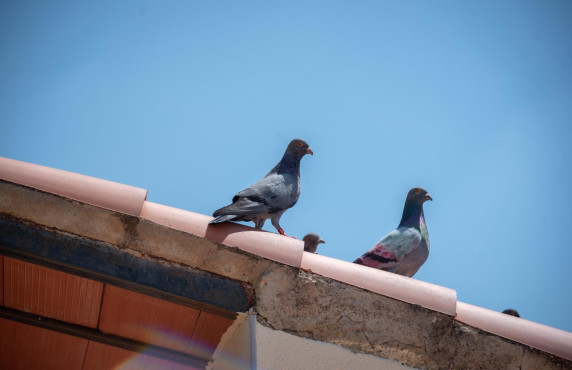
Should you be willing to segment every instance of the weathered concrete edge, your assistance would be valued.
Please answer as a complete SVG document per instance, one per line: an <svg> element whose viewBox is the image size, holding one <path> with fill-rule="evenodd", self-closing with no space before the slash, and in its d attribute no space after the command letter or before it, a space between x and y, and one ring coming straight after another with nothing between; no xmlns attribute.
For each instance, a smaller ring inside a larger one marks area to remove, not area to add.
<svg viewBox="0 0 572 370"><path fill-rule="evenodd" d="M76 232L89 221L89 227L82 229L92 238L104 238L113 244L159 260L164 259L168 263L175 263L180 260L184 266L201 266L204 270L251 283L258 281L258 277L274 275L276 269L284 266L246 252L201 238L144 220L133 218L126 219L124 215L50 194L17 185L0 182L0 186L7 185L13 192L13 200L23 200L25 207L17 207L18 212L24 213L22 220L42 220L54 227ZM360 342L366 346L374 347L378 345L375 336ZM312 331L301 331L284 327L284 330L302 336L309 336ZM465 331L476 330L457 323L452 327ZM412 316L408 319L413 319L417 313L415 306L401 302L406 307L413 307ZM72 216L74 221L66 225L61 216ZM389 298L370 293L381 301ZM257 299L261 291L257 285L256 290ZM297 274L301 273L298 269L289 267ZM320 338L317 334L315 339L338 343ZM415 349L415 345L407 344L410 349ZM5 195L0 187L0 198ZM247 267L241 269L236 267L243 264ZM51 214L46 222L46 212ZM358 349L369 354L368 349ZM348 344L340 343L348 348L352 348ZM312 300L302 303L311 305ZM314 277L315 280L324 280L320 277ZM353 290L359 289L345 284ZM286 294L293 295L290 291L286 290ZM0 200L0 209L4 204ZM382 357L391 358L391 354ZM522 348L521 352L529 353ZM350 317L352 313L348 313L346 317ZM84 235L83 231L77 235ZM264 300L257 300L258 304ZM521 348L527 347L517 344ZM57 207L52 209L51 205Z"/></svg>
<svg viewBox="0 0 572 370"><path fill-rule="evenodd" d="M452 316L456 316L456 309L457 295L455 290L396 274L312 253L305 252L302 259L302 269L324 276L389 297L402 301L417 305Z"/></svg>
<svg viewBox="0 0 572 370"><path fill-rule="evenodd" d="M451 316L398 300L373 293L324 276L286 266L272 267L262 276L256 287L257 302L256 306L258 322L275 330L281 330L297 336L339 345L356 352L365 353L399 362L419 369L438 369L449 368L453 363L455 368L554 369L572 368L572 362L550 354L458 322Z"/></svg>
<svg viewBox="0 0 572 370"><path fill-rule="evenodd" d="M252 304L251 299L252 293L240 282L188 267L156 260L149 256L138 255L104 242L85 238L59 231L48 230L39 226L13 219L5 214L0 214L0 254L42 264L49 264L59 269L100 281L129 288L133 284L141 286L139 291L145 287L193 300L231 312L245 312ZM199 305L201 309L219 311L211 307Z"/></svg>
<svg viewBox="0 0 572 370"><path fill-rule="evenodd" d="M18 184L0 180L0 214L3 223L0 227L2 253L24 260L118 286L169 301L227 317L234 318L236 312L244 312L254 304L255 300L253 284L266 269L277 263L245 251L155 223L148 220L123 214ZM191 290L191 285L196 287L203 284L202 288ZM23 237L28 239L22 244L18 240ZM220 294L213 294L217 287Z"/></svg>
<svg viewBox="0 0 572 370"><path fill-rule="evenodd" d="M572 360L572 333L544 325L521 318L515 317L462 302L457 302L457 315L456 320L463 323L500 336L532 347L568 360Z"/></svg>

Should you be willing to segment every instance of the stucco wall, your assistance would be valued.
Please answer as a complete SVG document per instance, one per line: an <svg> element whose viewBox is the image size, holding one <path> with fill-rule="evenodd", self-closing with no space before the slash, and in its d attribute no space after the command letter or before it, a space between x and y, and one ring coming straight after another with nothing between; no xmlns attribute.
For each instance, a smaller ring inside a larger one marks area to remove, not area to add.
<svg viewBox="0 0 572 370"><path fill-rule="evenodd" d="M273 330L255 321L255 332L253 341L256 345L256 356L255 365L257 369L273 369L344 370L351 369L370 370L403 370L411 368L395 362L370 355L354 353L343 347L332 344L304 338L281 331ZM247 315L241 314L223 337L207 369L212 370L238 370L251 369L250 341L251 322L247 319Z"/></svg>

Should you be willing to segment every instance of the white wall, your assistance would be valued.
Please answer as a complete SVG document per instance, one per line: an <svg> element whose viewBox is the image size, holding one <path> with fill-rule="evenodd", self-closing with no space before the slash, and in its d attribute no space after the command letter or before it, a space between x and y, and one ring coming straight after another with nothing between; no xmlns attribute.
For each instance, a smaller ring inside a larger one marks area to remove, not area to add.
<svg viewBox="0 0 572 370"><path fill-rule="evenodd" d="M346 370L350 369L369 370L398 370L413 369L393 361L380 358L370 355L354 353L340 346L328 343L303 338L280 331L270 329L256 322L255 326L257 370L284 369L309 369ZM207 368L214 370L242 370L251 368L250 333L248 316L240 313L237 320L224 335L215 353L211 362Z"/></svg>

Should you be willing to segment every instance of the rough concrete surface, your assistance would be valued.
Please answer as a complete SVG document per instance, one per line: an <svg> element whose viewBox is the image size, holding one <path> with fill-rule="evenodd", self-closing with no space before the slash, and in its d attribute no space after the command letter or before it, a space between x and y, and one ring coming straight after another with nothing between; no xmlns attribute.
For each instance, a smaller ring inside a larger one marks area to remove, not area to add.
<svg viewBox="0 0 572 370"><path fill-rule="evenodd" d="M0 212L25 222L29 221L44 227L111 244L132 254L168 264L178 264L236 280L255 289L256 308L259 322L275 330L282 330L297 336L340 345L352 351L394 360L412 367L427 369L572 369L571 362L460 323L450 316L363 290L338 281L288 266L215 242L153 223L147 220L125 215L0 180Z"/></svg>
<svg viewBox="0 0 572 370"><path fill-rule="evenodd" d="M157 224L147 220L122 214L44 192L11 183L0 181L0 212L21 220L30 221L41 226L108 243L124 249L131 254L144 256L151 259L162 260L166 263L174 262L180 265L194 267L230 278L254 284L260 276L273 262L258 256L252 255L237 248L228 246Z"/></svg>
<svg viewBox="0 0 572 370"><path fill-rule="evenodd" d="M341 345L355 352L366 353L400 362L409 366L425 369L559 369L570 368L571 363L457 322L452 317L413 305L382 296L327 278L286 266L278 266L270 269L263 275L256 286L257 310L260 322L276 330L282 330L299 336Z"/></svg>

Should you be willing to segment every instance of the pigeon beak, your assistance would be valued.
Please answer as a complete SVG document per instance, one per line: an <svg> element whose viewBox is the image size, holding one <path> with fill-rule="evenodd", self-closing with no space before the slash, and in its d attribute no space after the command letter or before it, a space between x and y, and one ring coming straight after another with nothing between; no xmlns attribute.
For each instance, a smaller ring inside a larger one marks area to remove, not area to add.
<svg viewBox="0 0 572 370"><path fill-rule="evenodd" d="M433 200L431 196L429 196L431 195L427 193L425 196L425 200L431 200L432 201Z"/></svg>
<svg viewBox="0 0 572 370"><path fill-rule="evenodd" d="M319 243L327 243L325 241L320 238L318 242Z"/></svg>
<svg viewBox="0 0 572 370"><path fill-rule="evenodd" d="M314 155L313 154L313 152L311 148L309 146L306 150L306 154Z"/></svg>

